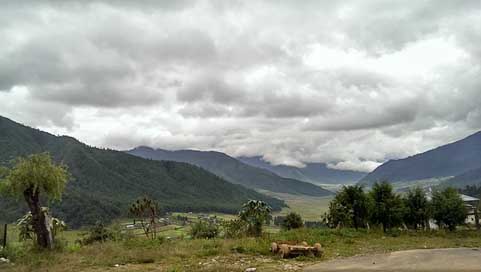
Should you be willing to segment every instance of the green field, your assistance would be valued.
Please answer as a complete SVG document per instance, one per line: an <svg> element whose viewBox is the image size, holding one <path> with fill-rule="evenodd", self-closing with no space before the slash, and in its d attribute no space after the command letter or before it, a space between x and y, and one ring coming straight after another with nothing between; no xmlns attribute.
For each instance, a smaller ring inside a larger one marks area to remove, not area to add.
<svg viewBox="0 0 481 272"><path fill-rule="evenodd" d="M281 199L285 201L289 207L288 208L284 208L279 212L274 213L273 216L280 215L285 215L290 212L295 212L300 214L304 220L309 221L320 221L323 214L328 211L329 203L333 198L333 196L319 197L313 197L301 195L284 194L280 193L275 193L267 191L262 191L262 193Z"/></svg>

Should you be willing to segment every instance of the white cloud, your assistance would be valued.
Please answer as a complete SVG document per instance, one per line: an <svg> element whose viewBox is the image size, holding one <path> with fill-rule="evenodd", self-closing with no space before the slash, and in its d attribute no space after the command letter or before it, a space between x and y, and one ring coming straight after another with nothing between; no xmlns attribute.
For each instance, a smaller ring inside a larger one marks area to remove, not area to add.
<svg viewBox="0 0 481 272"><path fill-rule="evenodd" d="M70 134L91 145L125 149L140 145L174 149L188 148L223 151L233 155L262 155L272 163L301 166L306 162L325 162L334 168L368 171L386 160L411 155L463 137L481 128L481 54L479 49L481 4L478 0L454 4L450 1L374 1L316 1L290 2L266 1L249 2L233 1L179 1L115 2L94 1L82 2L28 2L5 5L0 14L0 114L21 122L59 134Z"/></svg>

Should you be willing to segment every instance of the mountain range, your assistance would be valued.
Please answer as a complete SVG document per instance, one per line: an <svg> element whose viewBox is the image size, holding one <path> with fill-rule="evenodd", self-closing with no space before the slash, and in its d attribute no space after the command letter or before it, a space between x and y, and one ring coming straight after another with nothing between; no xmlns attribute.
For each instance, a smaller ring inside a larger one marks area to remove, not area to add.
<svg viewBox="0 0 481 272"><path fill-rule="evenodd" d="M314 184L289 178L285 178L265 169L255 167L242 162L221 152L209 151L183 150L171 151L160 149L155 149L145 146L141 146L125 152L144 158L162 161L172 161L183 162L199 166L221 177L230 182L242 185L249 188L265 190L280 193L298 194L312 196L327 196L333 193Z"/></svg>
<svg viewBox="0 0 481 272"><path fill-rule="evenodd" d="M53 205L53 214L63 219L71 226L89 225L100 219L105 220L126 216L129 205L136 199L146 195L157 201L164 211L213 211L233 213L238 211L243 203L250 199L257 199L266 201L277 211L286 205L281 200L266 196L243 186L233 184L199 167L182 162L148 160L119 151L90 147L69 136L57 136L25 126L0 116L0 165L9 166L16 157L43 152L50 152L55 162L66 164L73 178L69 181L61 202ZM0 201L1 221L12 222L24 214L27 209L25 203L1 196Z"/></svg>
<svg viewBox="0 0 481 272"><path fill-rule="evenodd" d="M478 184L481 180L481 132L478 132L461 140L445 145L436 148L420 154L397 160L391 160L381 165L363 178L360 182L362 184L371 185L375 182L384 180L395 183L396 182L417 181L429 179L443 179L445 185L459 187L471 184Z"/></svg>
<svg viewBox="0 0 481 272"><path fill-rule="evenodd" d="M331 169L324 163L306 163L305 167L298 167L283 165L273 165L266 161L260 156L256 156L252 157L239 157L238 159L243 162L252 166L268 170L280 176L299 180L321 185L322 184L344 184L355 183L365 176L368 173L346 170Z"/></svg>

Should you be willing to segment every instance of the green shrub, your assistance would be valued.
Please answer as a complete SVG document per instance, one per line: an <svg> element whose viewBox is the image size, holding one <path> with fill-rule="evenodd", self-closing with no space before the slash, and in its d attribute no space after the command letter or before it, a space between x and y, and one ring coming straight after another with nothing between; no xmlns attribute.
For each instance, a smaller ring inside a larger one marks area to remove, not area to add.
<svg viewBox="0 0 481 272"><path fill-rule="evenodd" d="M112 232L108 229L106 228L102 222L98 221L97 221L95 225L89 230L89 232L83 234L84 238L79 241L81 245L86 245L91 244L97 242L105 242L109 240L113 240L114 236Z"/></svg>
<svg viewBox="0 0 481 272"><path fill-rule="evenodd" d="M226 221L222 223L224 234L224 238L238 238L245 237L247 234L247 225L244 221L237 219L234 220Z"/></svg>
<svg viewBox="0 0 481 272"><path fill-rule="evenodd" d="M190 233L192 238L197 239L210 239L215 238L218 236L219 232L219 226L216 224L209 222L201 220L192 225L191 227L191 231Z"/></svg>
<svg viewBox="0 0 481 272"><path fill-rule="evenodd" d="M292 212L287 215L282 224L282 228L285 230L297 229L303 227L303 222L302 218L298 213Z"/></svg>

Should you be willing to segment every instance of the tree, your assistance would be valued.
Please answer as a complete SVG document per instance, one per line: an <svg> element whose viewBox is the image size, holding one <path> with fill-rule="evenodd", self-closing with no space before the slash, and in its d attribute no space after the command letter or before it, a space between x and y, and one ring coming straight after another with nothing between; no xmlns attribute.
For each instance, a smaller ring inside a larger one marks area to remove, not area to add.
<svg viewBox="0 0 481 272"><path fill-rule="evenodd" d="M299 214L294 212L290 212L285 218L282 224L282 228L286 230L297 229L303 227L304 224L302 218Z"/></svg>
<svg viewBox="0 0 481 272"><path fill-rule="evenodd" d="M18 220L16 225L17 225L19 233L19 241L31 240L35 240L35 233L33 227L33 223L32 216L31 212L29 212ZM64 231L67 227L64 221L54 217L50 217L50 221L49 225L51 226L52 234L53 239L59 232ZM46 207L42 207L42 213L48 214L48 210Z"/></svg>
<svg viewBox="0 0 481 272"><path fill-rule="evenodd" d="M464 223L467 215L466 209L463 201L461 197L458 192L454 189L449 187L441 191L437 191L433 193L432 206L433 204L433 217L438 225L441 227L445 227L452 231L456 230L456 226Z"/></svg>
<svg viewBox="0 0 481 272"><path fill-rule="evenodd" d="M336 195L329 205L329 211L327 215L327 220L331 227L344 226L353 227L357 229L366 226L369 216L370 201L362 186L358 185L351 186L344 186Z"/></svg>
<svg viewBox="0 0 481 272"><path fill-rule="evenodd" d="M262 201L256 200L250 200L244 204L239 214L239 218L247 224L247 231L249 235L258 236L262 235L262 226L268 218L272 209L268 204Z"/></svg>
<svg viewBox="0 0 481 272"><path fill-rule="evenodd" d="M430 204L422 188L417 187L417 188L409 190L405 198L404 199L404 203L406 210L404 218L404 222L409 226L415 229L421 228L422 229L426 228L428 222L431 214Z"/></svg>
<svg viewBox="0 0 481 272"><path fill-rule="evenodd" d="M381 224L384 232L389 230L393 227L401 225L404 213L404 206L401 197L393 192L392 185L387 182L383 182L379 183L376 182L371 190L370 195L373 201L373 206L371 214L371 221L376 224Z"/></svg>
<svg viewBox="0 0 481 272"><path fill-rule="evenodd" d="M156 237L156 221L158 214L159 209L157 204L151 199L147 197L142 198L137 200L130 206L129 213L140 220L140 222L145 234L148 238L155 239ZM144 222L148 219L148 223Z"/></svg>
<svg viewBox="0 0 481 272"><path fill-rule="evenodd" d="M41 196L45 195L48 200L60 200L62 194L69 177L68 169L63 165L55 165L52 161L48 153L32 154L25 158L21 157L16 160L12 169L3 169L0 191L6 194L14 196L18 198L23 197L29 207L32 217L32 224L35 234L38 246L42 248L53 248L54 244L52 230L51 221L47 213L42 211L41 203Z"/></svg>

